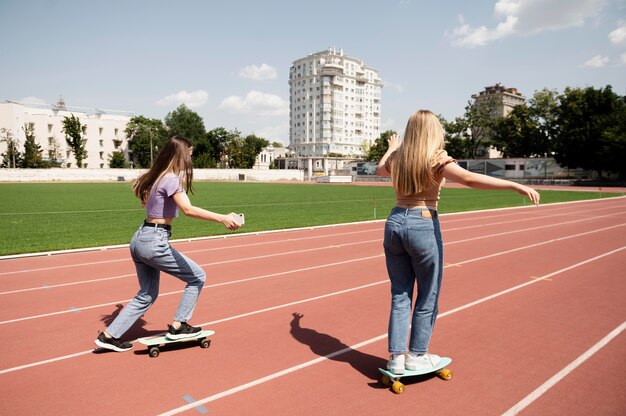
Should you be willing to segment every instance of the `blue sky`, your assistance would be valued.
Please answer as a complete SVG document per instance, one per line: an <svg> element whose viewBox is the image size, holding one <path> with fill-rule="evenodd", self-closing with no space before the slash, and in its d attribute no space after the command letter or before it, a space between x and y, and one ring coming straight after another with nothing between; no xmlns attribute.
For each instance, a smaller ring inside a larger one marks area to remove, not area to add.
<svg viewBox="0 0 626 416"><path fill-rule="evenodd" d="M497 82L514 87L529 98L537 90L612 85L615 92L626 96L626 0L525 0L429 1L403 0L315 1L311 2L281 1L141 0L77 1L0 0L0 100L53 103L62 95L68 106L121 110L161 119L183 102L203 117L207 129L223 127L288 143L289 69L293 61L332 46L378 70L384 84L382 99L382 128L402 131L408 116L418 108L427 108L450 119L462 115L470 96Z"/></svg>

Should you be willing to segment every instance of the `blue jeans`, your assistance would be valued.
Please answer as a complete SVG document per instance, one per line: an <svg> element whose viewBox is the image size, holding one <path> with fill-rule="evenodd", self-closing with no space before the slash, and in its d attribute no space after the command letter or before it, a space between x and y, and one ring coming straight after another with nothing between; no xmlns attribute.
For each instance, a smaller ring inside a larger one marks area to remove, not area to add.
<svg viewBox="0 0 626 416"><path fill-rule="evenodd" d="M423 354L427 352L438 311L438 299L442 282L443 262L443 244L437 211L430 211L432 218L422 217L422 208L411 209L394 207L386 222L384 234L384 246L387 268L391 284L392 299L388 333L388 349L390 353L403 353L407 351L407 343L410 322L411 328L409 350L414 353ZM413 311L412 306L413 291L417 280L418 293Z"/></svg>
<svg viewBox="0 0 626 416"><path fill-rule="evenodd" d="M187 283L174 318L177 322L187 322L191 317L206 277L205 272L193 261L171 247L169 243L170 231L152 226L141 226L132 238L130 245L131 256L135 264L140 289L136 296L124 308L107 329L108 333L116 338L121 337L152 305L158 297L161 271L168 273Z"/></svg>

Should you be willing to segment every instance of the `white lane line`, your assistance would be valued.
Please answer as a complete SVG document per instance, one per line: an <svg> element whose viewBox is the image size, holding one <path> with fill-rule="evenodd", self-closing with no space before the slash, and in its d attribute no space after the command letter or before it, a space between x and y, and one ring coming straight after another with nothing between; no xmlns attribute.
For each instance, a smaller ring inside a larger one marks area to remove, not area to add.
<svg viewBox="0 0 626 416"><path fill-rule="evenodd" d="M210 285L205 285L203 289L206 289L252 281L302 272L314 270L322 268L331 267L356 262L369 260L382 257L384 255L380 254L380 255L371 256L343 261L313 266L305 268L294 269L286 271L251 277L234 281L223 282ZM68 313L71 311L65 310L60 311L9 320L0 322L0 325L46 317ZM75 310L86 310L119 304L131 301L133 299L124 299L126 300L117 301L77 308ZM182 293L185 290L178 290L159 294L159 297Z"/></svg>
<svg viewBox="0 0 626 416"><path fill-rule="evenodd" d="M556 374L519 402L503 414L501 416L512 416L517 414L543 395L551 388L590 358L626 329L626 321L625 321L592 347Z"/></svg>
<svg viewBox="0 0 626 416"><path fill-rule="evenodd" d="M218 262L200 264L201 267L205 267L223 264L271 257L332 248L340 247L344 245L380 242L380 239L366 240L353 243L348 243L329 246L319 247L297 251L275 253L262 256L251 257L229 260ZM448 242L444 242L444 246L452 245L472 241L516 233L525 232L552 227L586 221L590 221L587 217L582 219L562 222L505 232L497 233ZM47 285L1 292L0 296L5 295L46 289L70 286L112 280L134 276L137 275L134 273L88 280L52 285ZM601 216L595 216L594 219L603 218L617 215L621 215L621 212L616 214L609 214ZM455 231L453 230L444 230L444 232Z"/></svg>
<svg viewBox="0 0 626 416"><path fill-rule="evenodd" d="M244 247L249 247L274 244L287 243L298 241L334 237L340 237L353 234L358 234L376 231L376 232L380 232L380 228L375 229L341 233L328 234L320 236L315 236L296 238L285 239L274 241L241 244L222 247L215 247L204 249L190 250L186 250L184 254L224 250L229 250ZM19 274L68 268L87 266L120 262L128 262L129 264L132 262L127 254L123 258L92 262L78 263L37 268L5 272L1 272L0 276L15 274ZM173 245L178 242L185 242L188 240L172 240L171 243ZM128 248L128 244L123 246Z"/></svg>
<svg viewBox="0 0 626 416"><path fill-rule="evenodd" d="M441 318L471 307L507 293L520 289L529 285L580 266L605 257L620 251L626 249L626 245L620 248L586 260L571 266L538 278L527 283L513 287L509 290L498 292L497 294L486 297L446 312L439 314L438 317ZM75 357L92 353L93 349L81 352L58 357L46 360L0 370L0 375L34 367ZM385 338L387 333L355 345L347 349L341 350L312 361L318 362L341 354L344 352L364 346ZM241 315L241 317L250 316L255 314L254 310L253 312ZM233 319L232 317L213 322L224 322ZM305 363L295 367L304 368L310 366ZM365 286L367 287L382 283L382 282L375 282ZM305 303L307 300L302 300L298 303ZM347 293L347 291L341 291L341 293ZM291 306L287 303L285 307Z"/></svg>
<svg viewBox="0 0 626 416"><path fill-rule="evenodd" d="M444 268L459 266L465 264L511 253L518 251L552 243L608 230L624 226L625 224L621 224L612 226L544 241L533 244L499 252L484 256L466 260L459 262L445 265ZM340 262L320 265L265 275L214 284L205 286L206 289L234 284L238 284L261 279L311 270L354 262L372 259L382 257L382 254L373 256L348 260ZM66 310L54 312L4 321L0 321L0 325L39 318L68 313ZM125 300L112 302L84 307L80 308L76 308L76 311L84 310L113 305L128 302L133 299L127 299ZM181 293L183 290L161 293L160 297ZM83 282L75 282L51 287L65 286L82 283ZM124 277L133 276L133 274L99 280L106 280ZM27 288L22 290L9 292L2 292L0 295L8 293L14 293L28 290ZM486 238L482 236L474 239ZM29 290L42 289L40 287ZM526 231L533 230L528 228ZM471 241L471 239L462 241Z"/></svg>
<svg viewBox="0 0 626 416"><path fill-rule="evenodd" d="M356 222L304 227L243 233L219 235L171 240L171 243L199 241L218 239L227 239L281 233L285 233L298 231L345 227L350 226L383 223L385 219L378 220L358 221ZM457 217L465 215L469 215L505 211L537 209L544 211L548 210L550 213L562 211L561 206L575 204L592 204L598 202L604 202L618 200L626 197L626 196L617 196L615 197L591 200L585 200L554 203L541 205L540 207L528 206L520 206L480 210L449 213L441 214L441 217ZM0 261L6 261L25 258L95 251L105 251L111 249L115 249L128 247L128 243L119 245L94 247L53 251L0 256ZM482 217L451 219L446 221L449 223L463 221L489 219L511 215L516 215L516 213L506 213L502 215ZM598 210L617 208L621 208L622 204L621 205L607 206L597 209ZM10 275L18 272L9 272ZM82 264L76 264L77 267Z"/></svg>
<svg viewBox="0 0 626 416"><path fill-rule="evenodd" d="M373 240L364 240L356 242L339 244L285 252L274 253L266 255L248 257L201 264L198 266L205 267L233 263L237 263L245 261L256 260L280 256L297 254L322 250L332 249L361 244L367 244L375 242L380 242L380 238ZM71 286L88 283L96 283L100 281L114 280L127 277L136 276L136 273L122 275L74 282L52 285L48 285L22 289L18 289L10 291L0 292L0 295L12 294L38 290L55 288L60 287ZM233 282L241 282L241 280Z"/></svg>
<svg viewBox="0 0 626 416"><path fill-rule="evenodd" d="M169 416L181 413L197 406L202 405L239 392L256 386L272 380L319 363L342 354L387 338L387 333L381 335L332 353L283 370L230 389L196 401L190 404L176 408L158 415L161 416ZM564 272L624 250L626 246L620 248L586 260L554 272L527 283L513 287L454 309L439 315L439 319L477 305L487 301L530 285L547 278Z"/></svg>

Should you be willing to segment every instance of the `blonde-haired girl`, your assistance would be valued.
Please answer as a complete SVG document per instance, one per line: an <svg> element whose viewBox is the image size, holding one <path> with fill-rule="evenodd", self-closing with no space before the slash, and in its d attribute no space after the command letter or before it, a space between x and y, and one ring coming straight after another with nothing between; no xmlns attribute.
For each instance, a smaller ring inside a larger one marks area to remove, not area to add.
<svg viewBox="0 0 626 416"><path fill-rule="evenodd" d="M193 336L201 331L202 327L194 327L188 324L205 281L205 272L193 261L170 246L171 224L179 209L189 217L222 223L227 229L234 230L241 227L231 214L225 215L212 212L193 206L186 192L192 192L193 171L192 166L192 144L186 139L179 136L172 136L164 145L150 169L135 181L133 191L146 209L146 219L133 236L130 245L131 256L136 268L140 288L137 294L118 315L108 328L101 332L95 342L99 347L119 352L130 350L133 344L121 340L121 336L150 308L157 298L159 292L160 272L166 272L187 283L173 321L166 336L172 340Z"/></svg>
<svg viewBox="0 0 626 416"><path fill-rule="evenodd" d="M435 367L440 360L439 356L427 353L438 311L438 299L441 287L443 267L443 244L437 210L441 187L446 179L477 189L500 190L512 190L530 198L535 205L539 204L540 196L534 189L512 182L470 172L458 166L444 149L444 131L436 115L428 110L419 110L409 118L402 142L396 134L390 137L388 150L378 164L377 175L392 176L397 202L385 223L384 242L387 269L391 283L392 299L388 335L388 350L391 355L387 367L393 373L402 374L405 369L414 370ZM411 302L416 279L418 288L418 293L413 312ZM409 335L409 323L412 329Z"/></svg>

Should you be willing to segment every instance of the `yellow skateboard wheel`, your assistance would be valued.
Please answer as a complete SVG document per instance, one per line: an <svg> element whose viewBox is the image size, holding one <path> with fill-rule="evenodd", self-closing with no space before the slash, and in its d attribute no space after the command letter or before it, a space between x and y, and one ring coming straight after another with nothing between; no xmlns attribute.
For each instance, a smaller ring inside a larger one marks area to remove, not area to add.
<svg viewBox="0 0 626 416"><path fill-rule="evenodd" d="M438 374L440 378L447 381L451 380L452 376L452 371L448 369L442 369Z"/></svg>
<svg viewBox="0 0 626 416"><path fill-rule="evenodd" d="M392 389L395 393L400 394L402 394L404 391L405 390L405 386L401 383L399 381L395 381L392 385Z"/></svg>
<svg viewBox="0 0 626 416"><path fill-rule="evenodd" d="M392 384L392 382L389 376L385 375L383 375L381 380L382 384L388 387L390 387Z"/></svg>

